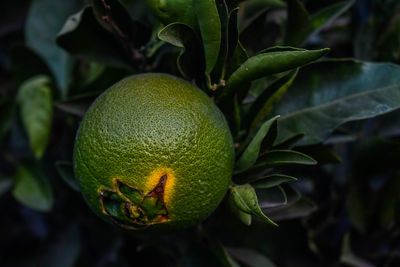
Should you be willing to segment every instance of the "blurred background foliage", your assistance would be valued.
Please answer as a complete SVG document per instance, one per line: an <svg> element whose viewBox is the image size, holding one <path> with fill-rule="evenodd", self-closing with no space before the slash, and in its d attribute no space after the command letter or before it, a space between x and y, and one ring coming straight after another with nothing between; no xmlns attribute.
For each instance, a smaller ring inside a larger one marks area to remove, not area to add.
<svg viewBox="0 0 400 267"><path fill-rule="evenodd" d="M278 79L289 86L295 77L293 84L269 114L282 115L277 127L278 148L291 148L311 156L319 162L316 166L286 166L282 171L288 177L296 176L298 181L265 190L257 190L260 208L280 226L274 227L254 218L250 226L243 224L249 218L242 214L236 220L227 200L204 222L192 228L165 234L126 231L101 221L87 207L74 181L71 166L73 142L80 119L96 96L115 82L129 74L152 71L171 73L196 82L199 87L220 86L218 73L210 73L211 81L199 74L206 67L201 47L194 40L190 27L164 28L162 34L156 35L163 27L150 13L144 1L123 0L121 6L114 0L112 14L105 13L100 1L66 0L3 0L0 21L0 208L2 212L0 223L0 266L147 266L274 266L400 266L400 114L395 103L390 107L376 104L398 99L400 79L398 66L386 62L400 64L400 2L395 0L313 1L248 0L240 2L238 13L239 40L251 57L266 48L287 45L309 49L332 48L324 61L312 64L283 76L255 80L241 107L249 115L257 108L247 106L263 95L265 84L272 84ZM298 131L291 126L311 118L315 121L311 126ZM109 16L118 27L116 31L98 17ZM160 40L158 36L165 42L185 46L185 52ZM376 94L365 97L364 93L377 88ZM356 97L343 100L342 91ZM236 129L236 139L242 141L240 129ZM235 179L240 184L244 178L239 175ZM333 118L328 115L337 113L342 115ZM295 112L303 109L301 117ZM235 1L226 1L233 6ZM341 105L331 105L332 101Z"/></svg>

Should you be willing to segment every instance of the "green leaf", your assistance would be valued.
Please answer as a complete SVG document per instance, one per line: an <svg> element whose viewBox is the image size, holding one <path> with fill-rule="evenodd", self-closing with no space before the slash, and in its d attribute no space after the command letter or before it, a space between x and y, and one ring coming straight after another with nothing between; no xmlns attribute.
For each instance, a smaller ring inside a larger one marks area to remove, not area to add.
<svg viewBox="0 0 400 267"><path fill-rule="evenodd" d="M203 50L201 46L201 42L193 29L186 25L181 23L172 23L161 29L158 35L159 39L178 47L183 48L178 57L177 62L178 67L182 75L188 79L202 79L203 74L205 70L204 54Z"/></svg>
<svg viewBox="0 0 400 267"><path fill-rule="evenodd" d="M58 45L70 53L91 60L103 62L114 66L123 67L127 67L131 65L133 60L130 53L122 43L111 33L100 26L96 20L91 7L86 7L86 8L73 15L71 15L65 23L56 40Z"/></svg>
<svg viewBox="0 0 400 267"><path fill-rule="evenodd" d="M99 96L99 92L93 92L95 93L90 93L74 96L65 100L61 101L55 102L55 107L65 112L70 114L75 115L82 117L86 112L95 99Z"/></svg>
<svg viewBox="0 0 400 267"><path fill-rule="evenodd" d="M229 41L229 24L230 16L227 5L224 0L215 0L218 12L221 25L221 38L219 51L217 60L210 74L211 82L213 86L220 84L222 79L224 78L224 72L225 64L227 57ZM237 31L237 8L234 16L236 19L236 28L233 29ZM236 38L236 42L238 41Z"/></svg>
<svg viewBox="0 0 400 267"><path fill-rule="evenodd" d="M311 15L309 23L310 24L309 29L308 36L311 36L316 34L322 30L325 27L330 24L334 21L351 7L353 6L356 1L355 0L351 0L349 1L343 1L335 3L322 9Z"/></svg>
<svg viewBox="0 0 400 267"><path fill-rule="evenodd" d="M19 105L19 109L22 122L29 139L30 145L34 153L36 158L41 158L47 146L50 132L52 117L52 94L49 86L50 80L47 76L35 76L22 84L19 90L17 100Z"/></svg>
<svg viewBox="0 0 400 267"><path fill-rule="evenodd" d="M243 171L247 169L253 165L256 161L260 152L261 145L265 137L269 131L274 122L280 117L278 116L277 116L273 118L264 123L259 129L257 133L253 138L243 153L240 157L236 164L236 171L239 172Z"/></svg>
<svg viewBox="0 0 400 267"><path fill-rule="evenodd" d="M305 135L298 143L298 145L309 145L323 142L337 127L347 122L370 118L390 112L400 107L400 66L384 63L369 63L343 59L344 60L330 60L319 63L312 64L300 70L298 77L276 107L273 113L282 115L279 125L279 133L275 144L279 144L292 137L299 134Z"/></svg>
<svg viewBox="0 0 400 267"><path fill-rule="evenodd" d="M286 43L289 45L297 46L301 44L308 32L309 25L309 21L310 17L302 2L299 0L288 0L288 10L287 8L288 16L287 28L286 39Z"/></svg>
<svg viewBox="0 0 400 267"><path fill-rule="evenodd" d="M281 99L293 82L298 72L298 68L283 77L269 86L264 91L255 101L251 106L246 116L245 121L251 121L249 129L249 133L254 132L265 119L272 110L275 104Z"/></svg>
<svg viewBox="0 0 400 267"><path fill-rule="evenodd" d="M193 0L195 11L197 15L202 39L204 47L204 51L206 59L206 74L209 74L212 70L217 61L221 42L221 22L219 17L218 10L216 5L215 0Z"/></svg>
<svg viewBox="0 0 400 267"><path fill-rule="evenodd" d="M25 165L21 165L18 169L15 176L15 185L12 193L16 200L17 200L22 204L32 209L39 211L45 212L50 211L53 205L53 197L52 193L51 188L47 180L43 178L37 169L33 165L27 164Z"/></svg>
<svg viewBox="0 0 400 267"><path fill-rule="evenodd" d="M151 36L151 30L139 21L133 20L127 9L122 5L120 1L110 0L92 0L91 2L94 14L99 24L106 30L111 33L113 33L120 39L127 49L132 52L131 57L139 56L137 49L146 44Z"/></svg>
<svg viewBox="0 0 400 267"><path fill-rule="evenodd" d="M43 58L51 70L55 78L56 83L61 90L61 94L64 98L67 94L67 87L69 86L72 73L73 61L71 57L64 51L60 48L53 44L59 31L70 14L77 12L82 6L82 1L80 0L61 1L45 0L33 0L25 24L25 37L27 45Z"/></svg>
<svg viewBox="0 0 400 267"><path fill-rule="evenodd" d="M298 181L297 180L297 178L291 176L279 174L270 174L272 175L268 175L250 184L256 189L262 189L274 187L286 182Z"/></svg>
<svg viewBox="0 0 400 267"><path fill-rule="evenodd" d="M256 193L253 187L248 184L244 184L246 185L242 185L231 187L230 196L235 204L240 209L244 212L257 216L264 220L266 222L275 226L277 226L277 224L268 218L261 210L259 206Z"/></svg>
<svg viewBox="0 0 400 267"><path fill-rule="evenodd" d="M79 186L76 180L75 179L73 169L73 165L71 162L65 161L57 161L55 165L58 172L58 173L64 181L65 182L74 190L79 192L80 191Z"/></svg>
<svg viewBox="0 0 400 267"><path fill-rule="evenodd" d="M265 76L290 70L304 65L316 60L327 53L330 49L323 49L319 50L292 51L274 52L259 54L250 58L245 62L232 74L227 83L227 85L223 93L228 94L234 91L240 91L240 86L244 84Z"/></svg>
<svg viewBox="0 0 400 267"><path fill-rule="evenodd" d="M245 212L240 209L235 203L232 197L229 197L228 199L228 203L231 210L236 217L244 224L248 226L251 225L252 219L251 214Z"/></svg>
<svg viewBox="0 0 400 267"><path fill-rule="evenodd" d="M258 159L252 169L255 168L257 169L262 168L268 168L289 165L314 165L318 163L315 160L308 156L302 153L296 151L288 150L270 150Z"/></svg>
<svg viewBox="0 0 400 267"><path fill-rule="evenodd" d="M275 267L276 265L269 259L262 254L254 250L247 248L227 248L227 251L236 259L247 266L252 267Z"/></svg>
<svg viewBox="0 0 400 267"><path fill-rule="evenodd" d="M333 4L318 11L310 16L304 7L300 0L290 0L288 7L288 27L286 39L286 43L289 45L298 46L302 45L311 36L318 33L320 31L325 27L330 24L351 7L355 2L355 0L338 2Z"/></svg>

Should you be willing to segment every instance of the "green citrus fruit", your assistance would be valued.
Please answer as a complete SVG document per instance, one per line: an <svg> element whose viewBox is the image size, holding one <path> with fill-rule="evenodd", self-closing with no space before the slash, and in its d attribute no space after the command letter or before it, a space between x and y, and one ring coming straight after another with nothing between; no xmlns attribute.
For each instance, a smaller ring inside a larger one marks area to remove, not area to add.
<svg viewBox="0 0 400 267"><path fill-rule="evenodd" d="M148 5L151 9L154 15L163 23L167 25L174 22L184 23L193 28L197 28L197 20L195 12L193 6L192 0L147 0Z"/></svg>
<svg viewBox="0 0 400 267"><path fill-rule="evenodd" d="M232 175L234 160L234 150L231 134L223 115L206 94L187 82L172 76L163 74L142 74L129 77L114 85L97 98L83 118L77 134L74 149L74 172L85 199L94 212L104 219L129 229L150 228L173 228L190 225L207 217L217 206L226 193Z"/></svg>

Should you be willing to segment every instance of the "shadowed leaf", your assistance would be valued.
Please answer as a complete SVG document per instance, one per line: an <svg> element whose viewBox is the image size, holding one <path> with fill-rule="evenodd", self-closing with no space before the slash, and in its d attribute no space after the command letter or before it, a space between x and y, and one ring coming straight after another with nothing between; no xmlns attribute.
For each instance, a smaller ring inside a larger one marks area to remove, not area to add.
<svg viewBox="0 0 400 267"><path fill-rule="evenodd" d="M18 102L21 119L28 136L30 144L36 158L41 158L47 146L50 132L52 117L52 93L49 86L50 82L49 78L45 76L35 76L22 84L19 90L17 100Z"/></svg>
<svg viewBox="0 0 400 267"><path fill-rule="evenodd" d="M31 165L21 165L17 171L15 178L15 183L13 191L13 196L22 204L26 206L35 210L45 212L50 211L53 205L53 196L50 185L47 180L42 177L40 173L36 168Z"/></svg>
<svg viewBox="0 0 400 267"><path fill-rule="evenodd" d="M230 196L235 204L240 209L244 212L257 216L264 220L266 222L275 226L278 225L268 218L261 210L259 206L256 193L253 187L248 184L244 185L235 186L231 188Z"/></svg>

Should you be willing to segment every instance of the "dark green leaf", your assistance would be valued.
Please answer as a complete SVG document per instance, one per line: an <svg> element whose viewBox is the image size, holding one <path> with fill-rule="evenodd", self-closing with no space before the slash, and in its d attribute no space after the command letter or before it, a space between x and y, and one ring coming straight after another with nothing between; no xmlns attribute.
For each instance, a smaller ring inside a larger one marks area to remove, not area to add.
<svg viewBox="0 0 400 267"><path fill-rule="evenodd" d="M96 20L91 7L86 7L86 8L73 15L68 18L60 32L56 40L57 44L72 54L86 58L90 60L100 61L115 66L122 67L126 67L130 65L132 61L131 55L120 41L111 33L100 26Z"/></svg>
<svg viewBox="0 0 400 267"><path fill-rule="evenodd" d="M113 0L94 0L91 1L95 17L100 25L106 30L113 33L124 43L125 47L131 50L133 56L137 55L138 51L133 48L137 49L146 44L149 39L151 35L151 30L146 26L138 21L132 19L129 13L123 5L119 1Z"/></svg>
<svg viewBox="0 0 400 267"><path fill-rule="evenodd" d="M299 0L288 0L288 21L286 37L286 43L289 45L297 46L301 44L308 32L309 26L309 21L310 17L302 2Z"/></svg>
<svg viewBox="0 0 400 267"><path fill-rule="evenodd" d="M268 168L289 165L315 165L317 162L310 157L302 153L296 151L288 150L271 150L267 152L257 160L253 168L257 169L264 168Z"/></svg>
<svg viewBox="0 0 400 267"><path fill-rule="evenodd" d="M73 166L71 162L65 161L57 161L56 164L56 168L59 174L64 181L74 190L79 192L80 190L76 180L75 179L73 170Z"/></svg>
<svg viewBox="0 0 400 267"><path fill-rule="evenodd" d="M335 3L327 7L320 10L314 14L311 15L309 24L310 23L308 36L310 36L316 34L320 31L325 27L330 24L351 7L353 6L356 1L355 0L351 0L349 1L343 1Z"/></svg>
<svg viewBox="0 0 400 267"><path fill-rule="evenodd" d="M42 57L51 69L57 84L61 90L61 96L67 96L67 87L68 87L72 73L73 61L69 55L60 48L54 45L57 35L68 16L78 11L82 5L82 1L80 0L61 1L45 0L33 0L25 25L25 36L27 45Z"/></svg>
<svg viewBox="0 0 400 267"><path fill-rule="evenodd" d="M246 266L253 267L275 267L276 265L269 259L262 254L254 250L247 248L227 248L227 250L234 258L238 260Z"/></svg>
<svg viewBox="0 0 400 267"><path fill-rule="evenodd" d="M295 181L298 179L296 178L291 176L279 174L270 174L272 175L268 175L250 184L256 189L259 189L270 188L281 184L287 182Z"/></svg>
<svg viewBox="0 0 400 267"><path fill-rule="evenodd" d="M274 106L283 96L291 85L295 78L298 72L298 68L297 70L291 72L269 86L264 91L261 95L257 97L256 101L252 104L247 114L245 121L251 122L250 124L249 131L250 133L254 132L265 119L272 110Z"/></svg>
<svg viewBox="0 0 400 267"><path fill-rule="evenodd" d="M13 196L22 204L32 209L39 211L45 212L50 211L53 205L53 196L50 185L47 180L43 178L38 170L34 167L30 165L21 165L18 169L15 178L15 183L13 191Z"/></svg>
<svg viewBox="0 0 400 267"><path fill-rule="evenodd" d="M36 76L23 83L20 88L17 99L18 101L21 119L28 136L31 147L36 157L37 158L41 158L47 146L51 127L52 115L52 94L49 86L50 80L47 76Z"/></svg>
<svg viewBox="0 0 400 267"><path fill-rule="evenodd" d="M334 151L330 146L328 146L320 144L315 145L300 147L296 150L310 156L318 161L319 164L337 163L341 163L341 159Z"/></svg>
<svg viewBox="0 0 400 267"><path fill-rule="evenodd" d="M240 91L240 85L268 75L279 73L299 67L316 60L327 53L330 49L323 49L319 50L274 52L259 54L250 58L245 62L232 74L223 93L228 94L234 91Z"/></svg>
<svg viewBox="0 0 400 267"><path fill-rule="evenodd" d="M239 40L238 23L238 16L239 8L236 8L231 11L229 15L228 32L228 48L226 60L228 62L230 61L234 54L238 45Z"/></svg>
<svg viewBox="0 0 400 267"><path fill-rule="evenodd" d="M273 113L282 115L279 125L279 133L275 144L279 144L285 140L301 133L306 135L297 143L301 145L308 145L323 142L335 128L346 122L370 118L393 111L400 107L400 67L391 64L381 63L368 63L350 60L330 60L308 66L301 70L296 80L277 106Z"/></svg>
<svg viewBox="0 0 400 267"><path fill-rule="evenodd" d="M228 12L228 8L224 0L215 0L218 11L219 16L221 25L221 39L218 57L214 67L210 74L211 82L214 87L219 84L224 77L224 73L225 63L227 59L228 47L229 43L229 21L230 17ZM236 29L237 32L237 26Z"/></svg>
<svg viewBox="0 0 400 267"><path fill-rule="evenodd" d="M193 0L195 11L197 15L202 39L204 47L204 51L206 59L206 74L210 73L214 67L216 63L218 58L221 41L221 22L219 17L218 10L216 5L215 0Z"/></svg>
<svg viewBox="0 0 400 267"><path fill-rule="evenodd" d="M63 101L59 101L55 103L55 107L56 107L65 112L71 114L79 116L83 116L86 112L90 106L99 94L98 92L93 92L95 93L90 93L82 95L78 95L70 98Z"/></svg>
<svg viewBox="0 0 400 267"><path fill-rule="evenodd" d="M261 126L258 131L249 144L243 153L240 157L236 164L236 171L239 172L243 171L247 169L253 165L256 161L260 152L261 145L265 137L269 131L274 122L280 117L278 116L275 117L269 120L262 125Z"/></svg>
<svg viewBox="0 0 400 267"><path fill-rule="evenodd" d="M231 188L230 197L232 197L232 201L236 204L236 206L244 212L257 216L264 220L266 222L275 226L277 226L277 224L270 220L261 210L259 206L256 193L253 187L248 184L244 184L246 185L235 186Z"/></svg>
<svg viewBox="0 0 400 267"><path fill-rule="evenodd" d="M179 69L183 76L189 79L202 79L205 70L205 66L203 50L201 46L201 42L197 36L194 30L188 26L184 24L178 23L172 23L163 28L158 34L159 38L164 41L178 47L183 48L177 60L177 64Z"/></svg>

